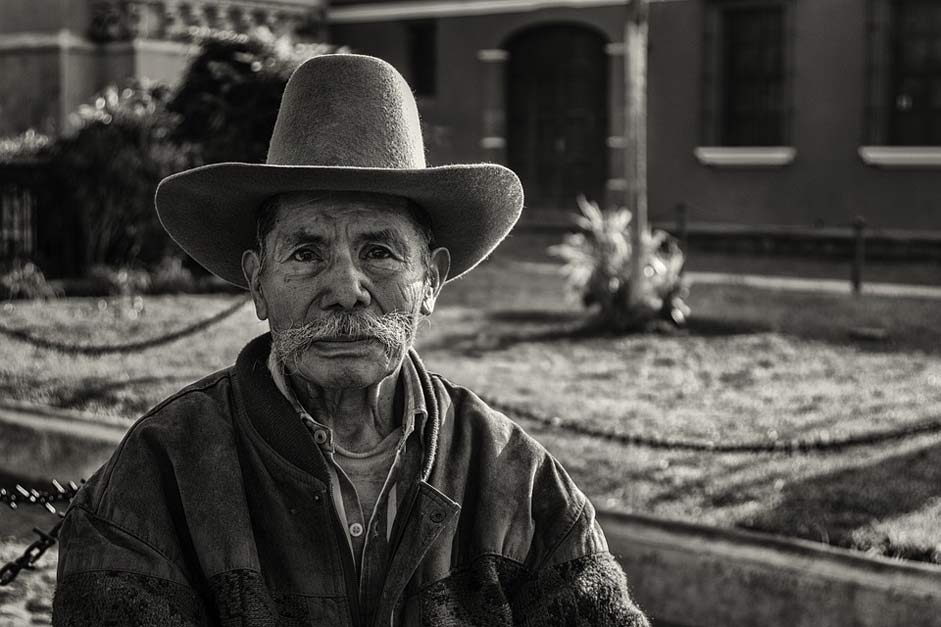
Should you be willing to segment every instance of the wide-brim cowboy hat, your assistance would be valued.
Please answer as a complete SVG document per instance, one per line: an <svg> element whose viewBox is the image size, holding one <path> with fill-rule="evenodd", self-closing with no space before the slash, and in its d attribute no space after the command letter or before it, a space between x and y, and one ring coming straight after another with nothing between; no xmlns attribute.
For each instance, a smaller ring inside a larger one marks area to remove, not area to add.
<svg viewBox="0 0 941 627"><path fill-rule="evenodd" d="M256 213L265 200L280 193L309 190L374 192L410 198L428 214L436 246L448 247L451 257L450 279L457 278L481 262L510 231L522 211L523 191L518 177L509 169L496 164L462 164L426 167L419 117L414 98L405 80L391 65L375 57L342 54L320 56L306 61L293 74L286 86L265 163L215 163L168 176L158 187L155 200L158 216L170 236L202 266L227 281L247 289L240 262L243 251L256 247Z"/></svg>

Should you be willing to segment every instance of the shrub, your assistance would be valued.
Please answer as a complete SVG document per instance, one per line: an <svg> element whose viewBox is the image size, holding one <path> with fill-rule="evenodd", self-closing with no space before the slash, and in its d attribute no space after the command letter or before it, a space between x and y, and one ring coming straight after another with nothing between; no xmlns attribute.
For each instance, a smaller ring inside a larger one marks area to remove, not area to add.
<svg viewBox="0 0 941 627"><path fill-rule="evenodd" d="M0 274L0 293L6 298L14 299L18 298L27 299L45 299L54 298L59 295L58 291L48 283L42 271L33 262L15 262L11 268L4 273Z"/></svg>
<svg viewBox="0 0 941 627"><path fill-rule="evenodd" d="M54 150L51 165L58 195L58 205L71 209L74 228L81 239L81 258L86 269L94 265L126 266L161 259L173 246L159 224L153 208L153 198L157 184L162 178L191 164L189 149L170 142L169 134L176 121L174 116L165 110L170 91L159 83L130 83L123 88L109 86L90 104L81 106L71 119L77 130L74 135L61 139Z"/></svg>
<svg viewBox="0 0 941 627"><path fill-rule="evenodd" d="M293 70L305 60L311 57L346 50L325 44L297 43L286 37L277 38L264 27L250 35L204 29L190 33L199 44L199 51L189 64L179 87L168 109L181 117L173 135L178 141L198 146L201 162L208 163L227 161L264 162L285 85Z"/></svg>
<svg viewBox="0 0 941 627"><path fill-rule="evenodd" d="M89 269L88 276L93 293L102 295L121 296L139 295L148 291L151 285L151 276L144 270L126 267L111 267L104 265L96 265Z"/></svg>
<svg viewBox="0 0 941 627"><path fill-rule="evenodd" d="M48 136L31 129L19 135L0 138L0 163L19 162L32 160L42 157L52 144Z"/></svg>
<svg viewBox="0 0 941 627"><path fill-rule="evenodd" d="M152 271L149 289L151 294L165 294L192 293L198 289L192 272L183 265L183 260L177 256L168 256L163 258L159 265Z"/></svg>
<svg viewBox="0 0 941 627"><path fill-rule="evenodd" d="M684 256L675 238L662 231L645 234L643 242L646 261L639 302L633 305L630 301L632 247L629 230L632 214L626 208L603 212L597 204L579 195L578 204L581 213L575 219L582 232L567 235L562 243L549 248L549 253L565 260L564 272L571 290L580 295L585 306L598 306L599 325L614 331L638 330L664 323L683 327L690 312L685 302L688 287L682 275Z"/></svg>

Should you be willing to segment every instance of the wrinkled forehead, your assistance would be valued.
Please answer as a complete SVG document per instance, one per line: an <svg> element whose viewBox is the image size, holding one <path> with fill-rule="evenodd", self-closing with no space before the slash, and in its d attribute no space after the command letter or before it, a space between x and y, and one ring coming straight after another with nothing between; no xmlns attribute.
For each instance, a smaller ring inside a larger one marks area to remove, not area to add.
<svg viewBox="0 0 941 627"><path fill-rule="evenodd" d="M350 192L323 192L309 191L280 194L274 201L270 227L264 230L274 234L276 240L285 237L298 230L311 231L323 231L323 235L328 236L340 230L348 232L375 229L394 229L400 231L403 236L418 235L419 226L414 217L417 207L409 200L403 197L376 193Z"/></svg>

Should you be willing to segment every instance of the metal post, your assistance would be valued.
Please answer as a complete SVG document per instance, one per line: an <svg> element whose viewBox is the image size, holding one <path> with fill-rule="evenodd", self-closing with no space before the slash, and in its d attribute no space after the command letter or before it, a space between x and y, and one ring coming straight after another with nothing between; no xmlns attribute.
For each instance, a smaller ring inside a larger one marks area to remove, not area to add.
<svg viewBox="0 0 941 627"><path fill-rule="evenodd" d="M676 235L684 255L688 255L688 207L685 203L681 202L676 205L675 227Z"/></svg>
<svg viewBox="0 0 941 627"><path fill-rule="evenodd" d="M628 206L633 214L631 238L632 248L630 293L629 298L631 307L640 302L643 295L644 271L646 267L646 257L643 244L648 230L647 219L647 147L646 142L647 107L646 96L648 29L648 0L629 0L625 25L625 173Z"/></svg>
<svg viewBox="0 0 941 627"><path fill-rule="evenodd" d="M854 234L854 256L851 271L851 278L852 290L854 295L860 295L862 288L862 276L865 259L865 229L867 225L866 221L862 216L857 216L853 221L852 226Z"/></svg>

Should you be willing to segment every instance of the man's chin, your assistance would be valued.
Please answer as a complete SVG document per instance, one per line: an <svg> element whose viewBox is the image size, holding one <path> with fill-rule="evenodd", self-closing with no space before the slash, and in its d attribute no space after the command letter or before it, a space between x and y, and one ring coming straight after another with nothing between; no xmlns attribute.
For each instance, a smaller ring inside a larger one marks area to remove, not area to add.
<svg viewBox="0 0 941 627"><path fill-rule="evenodd" d="M332 388L364 388L378 383L397 369L404 355L404 351L399 351L391 357L380 343L372 341L357 341L355 342L318 342L313 344L297 359L287 364L288 371L318 386Z"/></svg>
<svg viewBox="0 0 941 627"><path fill-rule="evenodd" d="M314 342L308 347L306 353L327 359L335 359L369 357L385 352L381 344L374 339L362 339L360 340L325 340Z"/></svg>

